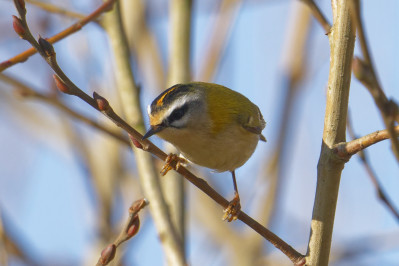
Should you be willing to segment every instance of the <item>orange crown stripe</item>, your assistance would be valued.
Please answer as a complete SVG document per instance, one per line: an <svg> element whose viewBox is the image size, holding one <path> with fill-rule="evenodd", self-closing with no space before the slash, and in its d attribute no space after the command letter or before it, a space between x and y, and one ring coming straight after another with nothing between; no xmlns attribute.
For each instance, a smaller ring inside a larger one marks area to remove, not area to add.
<svg viewBox="0 0 399 266"><path fill-rule="evenodd" d="M177 88L178 88L178 86L174 86L171 88L162 95L162 97L158 100L156 105L158 106L162 105L163 101L166 96L167 95L169 94Z"/></svg>

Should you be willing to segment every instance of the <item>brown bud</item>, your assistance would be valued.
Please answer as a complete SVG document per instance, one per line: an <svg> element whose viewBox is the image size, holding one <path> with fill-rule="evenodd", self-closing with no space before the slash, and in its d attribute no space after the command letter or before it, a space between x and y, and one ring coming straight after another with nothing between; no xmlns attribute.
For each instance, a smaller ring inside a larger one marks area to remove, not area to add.
<svg viewBox="0 0 399 266"><path fill-rule="evenodd" d="M129 134L129 138L130 138L133 144L136 148L143 149L143 147L141 143L139 141Z"/></svg>
<svg viewBox="0 0 399 266"><path fill-rule="evenodd" d="M112 261L115 256L116 250L116 246L113 244L109 244L101 253L101 258L100 256L99 263L102 265L106 265L111 261Z"/></svg>
<svg viewBox="0 0 399 266"><path fill-rule="evenodd" d="M129 225L126 232L127 235L126 240L131 238L135 235L136 235L139 229L140 225L140 220L138 216L139 215L135 215L135 216Z"/></svg>
<svg viewBox="0 0 399 266"><path fill-rule="evenodd" d="M53 45L45 39L40 36L38 42L40 46L48 57L55 56L56 53L55 52Z"/></svg>
<svg viewBox="0 0 399 266"><path fill-rule="evenodd" d="M109 103L106 99L98 94L99 93L93 92L93 97L97 103L97 106L100 111L106 111L110 108Z"/></svg>
<svg viewBox="0 0 399 266"><path fill-rule="evenodd" d="M20 18L17 17L13 15L13 27L15 32L23 39L26 33L26 32L25 28Z"/></svg>
<svg viewBox="0 0 399 266"><path fill-rule="evenodd" d="M68 94L72 94L72 93L68 86L55 74L54 73L53 77L55 81L55 83L58 89L62 92Z"/></svg>

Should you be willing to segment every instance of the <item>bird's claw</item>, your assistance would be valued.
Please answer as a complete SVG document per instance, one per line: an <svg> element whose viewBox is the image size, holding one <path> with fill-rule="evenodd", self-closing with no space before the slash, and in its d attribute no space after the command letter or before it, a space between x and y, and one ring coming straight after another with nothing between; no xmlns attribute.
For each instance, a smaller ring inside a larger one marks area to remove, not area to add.
<svg viewBox="0 0 399 266"><path fill-rule="evenodd" d="M169 154L166 159L163 167L160 172L162 176L166 175L170 170L178 170L181 164L187 163L185 162L187 161L183 158L182 158L175 154Z"/></svg>
<svg viewBox="0 0 399 266"><path fill-rule="evenodd" d="M239 214L241 210L241 209L240 199L238 193L236 193L235 196L231 202L230 200L228 207L224 210L224 214L222 218L224 222L225 221L231 222L237 220Z"/></svg>

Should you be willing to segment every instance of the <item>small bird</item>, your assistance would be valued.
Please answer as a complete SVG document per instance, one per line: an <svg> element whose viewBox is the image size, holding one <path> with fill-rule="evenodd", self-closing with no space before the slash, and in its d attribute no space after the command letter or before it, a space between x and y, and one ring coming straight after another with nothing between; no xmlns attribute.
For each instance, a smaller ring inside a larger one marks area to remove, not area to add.
<svg viewBox="0 0 399 266"><path fill-rule="evenodd" d="M224 86L211 83L199 82L192 82L184 84L177 84L162 92L148 107L148 113L150 121L150 128L143 137L143 140L155 134L174 145L179 151L181 158L174 155L169 156L161 173L165 174L169 170L173 168L169 166L170 161L174 159L178 163L188 161L220 172L231 171L235 193L234 198L224 212L223 220L231 221L236 220L241 208L235 175L235 170L243 165L253 153L259 140L267 141L261 133L266 124L258 107L243 95Z"/></svg>

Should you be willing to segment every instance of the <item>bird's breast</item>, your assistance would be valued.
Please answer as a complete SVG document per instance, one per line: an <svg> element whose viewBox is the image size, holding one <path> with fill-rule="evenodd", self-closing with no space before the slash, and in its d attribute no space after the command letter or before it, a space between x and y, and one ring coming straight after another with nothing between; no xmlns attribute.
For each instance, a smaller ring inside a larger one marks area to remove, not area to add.
<svg viewBox="0 0 399 266"><path fill-rule="evenodd" d="M216 134L207 133L206 130L200 130L192 131L192 130L168 128L158 134L162 138L174 145L182 154L186 158L190 161L201 166L213 169L220 172L228 171L232 171L241 166L248 160L253 153L259 140L259 136L247 131L239 126L232 126Z"/></svg>

